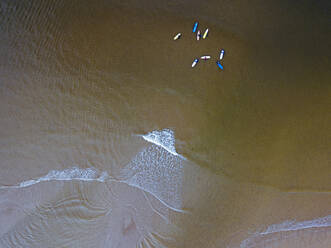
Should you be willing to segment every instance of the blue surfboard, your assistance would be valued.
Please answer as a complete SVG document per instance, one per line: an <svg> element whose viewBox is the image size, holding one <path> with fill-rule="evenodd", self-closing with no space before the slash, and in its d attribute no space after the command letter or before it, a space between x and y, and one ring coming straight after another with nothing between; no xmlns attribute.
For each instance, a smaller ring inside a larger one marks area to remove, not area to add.
<svg viewBox="0 0 331 248"><path fill-rule="evenodd" d="M193 28L193 33L195 33L197 29L198 25L198 22L195 22Z"/></svg>
<svg viewBox="0 0 331 248"><path fill-rule="evenodd" d="M218 67L222 70L223 70L223 66L221 64L219 60L216 62L216 63Z"/></svg>

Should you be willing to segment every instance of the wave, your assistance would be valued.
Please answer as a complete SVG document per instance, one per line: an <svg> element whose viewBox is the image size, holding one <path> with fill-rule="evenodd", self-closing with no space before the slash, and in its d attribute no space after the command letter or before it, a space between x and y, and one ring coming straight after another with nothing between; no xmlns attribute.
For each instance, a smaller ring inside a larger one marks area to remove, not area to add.
<svg viewBox="0 0 331 248"><path fill-rule="evenodd" d="M83 169L76 167L72 167L62 171L58 170L52 170L46 175L36 179L27 180L15 185L1 186L0 185L0 189L15 189L28 187L42 182L61 181L87 181L108 182L113 181L127 184L128 185L139 189L151 194L155 197L162 203L169 208L177 212L186 212L178 207L179 205L178 194L175 192L178 190L169 190L167 194L167 189L170 189L166 185L162 185L162 182L159 187L155 184L153 188L151 185L160 179L143 173L138 173L130 178L123 180L111 177L107 172L100 172L94 168L89 168ZM143 183L143 178L146 178L149 177L149 183Z"/></svg>
<svg viewBox="0 0 331 248"><path fill-rule="evenodd" d="M50 170L47 175L35 179L24 181L16 185L4 186L0 186L0 189L17 188L22 188L31 186L42 182L55 181L73 181L71 180L105 182L114 181L124 183L128 185L142 190L151 194L167 207L175 211L184 213L186 211L182 209L181 193L183 169L182 160L176 151L174 145L174 133L169 128L161 131L154 131L146 135L142 136L144 139L149 140L152 144L137 154L120 172L117 176L110 175L105 171L100 171L95 168L80 168L76 166L63 170Z"/></svg>
<svg viewBox="0 0 331 248"><path fill-rule="evenodd" d="M174 131L170 129L164 129L162 130L156 130L151 132L144 135L137 135L142 137L143 139L147 141L163 148L173 155L181 157L182 159L186 159L182 155L178 154L175 147L175 140Z"/></svg>
<svg viewBox="0 0 331 248"><path fill-rule="evenodd" d="M242 241L239 248L250 248L263 246L264 247L271 247L273 242L283 242L288 239L295 239L299 237L292 235L298 232L302 232L313 231L313 235L317 235L317 230L321 228L331 228L331 215L311 220L297 222L294 220L290 220L277 224L273 224L267 227L264 231L255 233L250 237ZM299 236L303 239L305 234L301 233Z"/></svg>
<svg viewBox="0 0 331 248"><path fill-rule="evenodd" d="M89 168L83 169L75 166L75 167L70 168L60 171L62 170L51 170L48 174L37 179L35 179L24 181L16 185L6 186L0 186L0 189L11 188L22 188L37 184L41 182L54 181L69 181L73 180L86 181L94 181L105 182L107 178L108 179L110 178L107 172L100 172L94 168Z"/></svg>
<svg viewBox="0 0 331 248"><path fill-rule="evenodd" d="M271 234L277 232L282 232L293 231L311 228L330 227L331 225L331 215L328 216L324 217L322 217L317 219L299 222L294 221L296 220L287 221L283 222L284 223L270 225L266 230L260 233L262 235Z"/></svg>

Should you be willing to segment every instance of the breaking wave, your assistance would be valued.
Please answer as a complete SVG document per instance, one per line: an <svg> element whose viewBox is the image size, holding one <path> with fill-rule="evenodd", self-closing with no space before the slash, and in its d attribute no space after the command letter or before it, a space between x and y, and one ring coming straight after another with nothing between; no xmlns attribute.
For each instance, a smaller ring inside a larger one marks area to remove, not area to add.
<svg viewBox="0 0 331 248"><path fill-rule="evenodd" d="M182 159L186 159L184 157L176 152L175 145L175 140L174 131L170 129L164 129L160 131L156 130L149 133L145 135L138 135L140 136L145 140L147 141L163 148L173 155L181 157Z"/></svg>
<svg viewBox="0 0 331 248"><path fill-rule="evenodd" d="M109 178L109 176L107 172L100 172L94 168L90 168L82 169L77 167L73 167L61 171L59 170L51 170L48 174L37 179L28 180L22 182L17 185L9 186L0 186L0 189L9 188L22 188L30 186L41 182L54 181L68 181L72 180L89 181L94 181L105 182L105 180Z"/></svg>

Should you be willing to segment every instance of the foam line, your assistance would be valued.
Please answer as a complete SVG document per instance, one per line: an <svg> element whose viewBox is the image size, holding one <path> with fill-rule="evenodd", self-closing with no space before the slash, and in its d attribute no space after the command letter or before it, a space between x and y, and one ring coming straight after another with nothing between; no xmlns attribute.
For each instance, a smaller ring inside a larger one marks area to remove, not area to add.
<svg viewBox="0 0 331 248"><path fill-rule="evenodd" d="M330 227L331 225L331 215L327 216L312 220L297 222L293 221L295 220L288 221L282 222L284 223L270 225L264 232L260 232L261 235L265 235L274 233L279 232L284 232L293 231L311 228Z"/></svg>
<svg viewBox="0 0 331 248"><path fill-rule="evenodd" d="M138 186L140 185L133 184L127 183L129 182L121 181L124 183L130 186L143 190L145 192L147 192L151 194L156 198L163 204L170 209L176 212L185 213L190 213L190 212L185 210L176 208L171 206L161 199L155 195L156 194L152 192L143 188L143 187Z"/></svg>
<svg viewBox="0 0 331 248"><path fill-rule="evenodd" d="M24 188L41 182L54 181L69 181L73 180L86 181L95 181L104 182L108 179L110 179L110 178L107 172L103 172L101 173L97 170L93 168L89 168L83 169L76 167L71 167L73 168L66 169L62 171L58 170L51 170L48 174L37 179L35 179L24 181L16 185L6 186L0 186L0 189L15 188Z"/></svg>
<svg viewBox="0 0 331 248"><path fill-rule="evenodd" d="M267 227L265 231L255 233L250 237L249 238L242 241L240 245L240 248L248 248L254 247L255 241L253 240L257 239L265 237L263 236L271 235L284 232L290 232L309 229L316 228L331 227L331 215L330 215L323 217L312 220L308 220L299 222L297 222L294 220L286 221L282 223L276 224L271 225Z"/></svg>

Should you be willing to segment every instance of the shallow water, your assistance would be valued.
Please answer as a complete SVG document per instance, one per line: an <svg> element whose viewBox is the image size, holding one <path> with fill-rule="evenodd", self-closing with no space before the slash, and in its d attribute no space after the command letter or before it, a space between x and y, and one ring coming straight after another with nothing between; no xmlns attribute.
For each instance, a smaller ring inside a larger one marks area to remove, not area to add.
<svg viewBox="0 0 331 248"><path fill-rule="evenodd" d="M1 1L0 11L0 247L323 247L331 243L330 231L331 195L331 121L330 50L329 13L331 9L329 1L252 1L248 4L244 1L124 1ZM199 29L210 28L207 40L196 41L191 31L194 20L199 20ZM226 52L223 61L224 71L219 71L214 60L223 47ZM191 65L194 58L206 54L212 55L211 61L202 61L192 70ZM322 219L327 220L322 226L310 226ZM294 229L279 230L281 222ZM173 36L179 32L183 34L179 40L173 42ZM277 227L275 232L265 231Z"/></svg>

